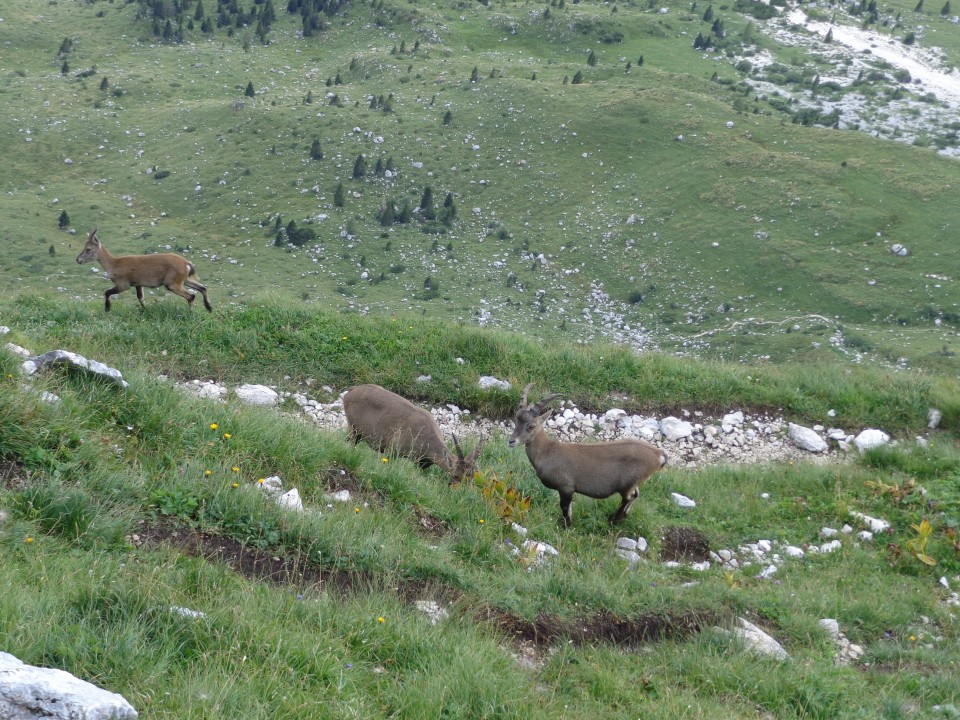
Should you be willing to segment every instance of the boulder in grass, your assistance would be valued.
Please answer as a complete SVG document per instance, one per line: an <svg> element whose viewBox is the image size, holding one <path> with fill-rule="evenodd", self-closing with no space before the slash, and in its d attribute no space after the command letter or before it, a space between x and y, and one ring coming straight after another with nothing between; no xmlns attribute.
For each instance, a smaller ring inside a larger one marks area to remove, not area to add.
<svg viewBox="0 0 960 720"><path fill-rule="evenodd" d="M11 654L0 652L0 718L12 720L135 720L139 715L127 700L120 695L100 688L59 669L43 668L27 665Z"/></svg>

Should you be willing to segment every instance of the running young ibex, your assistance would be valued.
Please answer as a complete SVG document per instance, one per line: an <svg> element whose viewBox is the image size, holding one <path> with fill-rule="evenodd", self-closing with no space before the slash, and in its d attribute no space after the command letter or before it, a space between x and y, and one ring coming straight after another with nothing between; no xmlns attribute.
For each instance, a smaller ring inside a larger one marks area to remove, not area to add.
<svg viewBox="0 0 960 720"><path fill-rule="evenodd" d="M542 424L549 414L548 404L561 395L551 394L532 405L527 405L527 397L532 383L525 387L520 405L515 417L515 427L509 441L510 448L522 444L539 480L548 488L558 491L564 524L569 527L572 523L570 506L575 492L596 499L603 499L618 493L622 499L620 507L610 518L611 523L621 522L639 495L639 486L667 463L667 456L662 450L643 440L628 438L609 442L589 443L564 443L548 438Z"/></svg>
<svg viewBox="0 0 960 720"><path fill-rule="evenodd" d="M366 384L352 387L343 397L343 405L353 443L363 439L380 451L393 451L417 462L424 468L436 464L448 472L451 484L472 478L476 461L483 443L482 437L469 456L464 456L457 437L453 435L456 457L451 454L432 414L402 397L378 385Z"/></svg>
<svg viewBox="0 0 960 720"><path fill-rule="evenodd" d="M195 269L192 263L179 255L171 253L144 255L112 256L96 237L97 227L90 232L83 250L75 260L79 264L95 261L101 265L107 278L114 282L114 286L105 292L105 311L109 312L111 307L110 296L134 287L141 306L145 309L142 288L156 288L162 286L187 300L192 305L196 295L187 291L185 287L201 292L206 310L213 311L207 296L207 288L195 280Z"/></svg>

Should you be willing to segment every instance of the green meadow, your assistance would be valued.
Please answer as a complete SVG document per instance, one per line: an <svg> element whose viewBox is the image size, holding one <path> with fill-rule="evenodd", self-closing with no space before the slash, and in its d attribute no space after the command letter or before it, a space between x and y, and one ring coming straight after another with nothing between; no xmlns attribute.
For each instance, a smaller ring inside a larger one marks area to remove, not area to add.
<svg viewBox="0 0 960 720"><path fill-rule="evenodd" d="M948 718L960 714L956 593L960 587L960 388L957 381L958 263L953 241L960 163L936 151L951 142L949 126L928 142L901 143L848 129L804 124L776 90L753 90L734 60L746 52L772 54L799 87L831 68L826 47L815 59L763 32L758 5L618 2L390 2L329 4L306 33L298 3L157 2L8 0L0 11L0 319L3 340L39 353L63 347L121 370L129 388L59 368L25 379L16 354L0 352L0 648L31 664L60 668L126 697L144 719L345 718ZM838 462L667 467L647 481L631 514L616 528L606 522L619 499L574 501L574 527L561 526L556 493L543 488L524 454L497 432L485 443L474 482L451 488L444 474L304 422L289 398L276 410L203 400L172 385L193 379L264 384L310 396L372 381L429 405L455 404L479 416L508 420L529 382L599 414L612 407L643 414L766 412L806 425L885 429L898 443ZM181 252L210 289L211 315L162 289L146 292L144 311L128 291L104 314L102 271L73 261L94 227L113 254ZM875 23L847 5L836 22L873 27L883 43L912 31L956 65L960 32L938 8L896 1L878 7ZM695 570L684 537L703 554L767 541L808 550L764 578L762 563ZM887 520L891 528L869 540L843 534L838 551L814 554L823 527L857 526L851 511ZM728 633L744 617L778 640L791 659L759 656ZM691 48L709 6L725 27L724 41L707 53ZM299 491L305 512L286 511L261 490L271 475ZM862 654L845 664L819 620L831 617ZM614 552L622 536L650 542L639 563ZM897 91L890 70L857 89L880 97ZM551 544L559 553L539 564L524 538ZM480 390L482 374L508 380L510 390ZM939 429L926 427L932 406L944 414ZM670 493L696 499L696 508L679 508ZM828 9L800 6L821 20ZM446 612L434 624L425 606Z"/></svg>

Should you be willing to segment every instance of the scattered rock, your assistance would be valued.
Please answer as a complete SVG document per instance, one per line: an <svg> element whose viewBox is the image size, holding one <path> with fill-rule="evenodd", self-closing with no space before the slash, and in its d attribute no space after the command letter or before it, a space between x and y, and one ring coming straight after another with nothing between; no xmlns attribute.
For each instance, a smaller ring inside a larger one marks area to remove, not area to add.
<svg viewBox="0 0 960 720"><path fill-rule="evenodd" d="M492 376L481 376L479 380L479 386L483 389L489 389L494 388L504 390L508 390L512 387L508 381L500 380Z"/></svg>
<svg viewBox="0 0 960 720"><path fill-rule="evenodd" d="M296 488L292 488L292 489L278 497L276 502L281 506L296 511L303 511L303 504L298 491Z"/></svg>
<svg viewBox="0 0 960 720"><path fill-rule="evenodd" d="M275 406L279 404L279 396L277 392L267 386L255 384L243 384L234 389L235 394L239 400L245 403L258 406Z"/></svg>
<svg viewBox="0 0 960 720"><path fill-rule="evenodd" d="M693 500L681 494L675 492L671 492L671 497L674 502L679 506L685 508L692 508L696 507L696 502Z"/></svg>
<svg viewBox="0 0 960 720"><path fill-rule="evenodd" d="M138 713L127 700L120 695L102 689L59 669L41 668L25 664L13 655L0 651L0 716L6 720L80 720L131 720L138 717Z"/></svg>
<svg viewBox="0 0 960 720"><path fill-rule="evenodd" d="M872 517L856 511L850 511L850 516L856 518L869 527L871 531L875 534L884 532L890 529L890 524L888 521L881 519Z"/></svg>
<svg viewBox="0 0 960 720"><path fill-rule="evenodd" d="M125 387L129 385L123 378L121 372L95 360L90 360L78 354L64 350L54 350L38 356L31 357L23 363L22 368L27 375L33 375L49 365L64 365L82 370L98 376Z"/></svg>
<svg viewBox="0 0 960 720"><path fill-rule="evenodd" d="M435 601L429 600L419 600L414 603L416 609L421 612L427 614L433 626L445 620L449 617L448 611Z"/></svg>
<svg viewBox="0 0 960 720"><path fill-rule="evenodd" d="M810 452L819 453L827 450L828 446L825 440L823 440L817 432L809 428L792 423L789 423L788 437L797 447Z"/></svg>
<svg viewBox="0 0 960 720"><path fill-rule="evenodd" d="M730 631L719 629L725 634L729 634L741 641L748 650L762 656L766 656L783 661L791 659L789 655L775 639L745 619L741 617L737 621L739 626Z"/></svg>
<svg viewBox="0 0 960 720"><path fill-rule="evenodd" d="M863 431L852 441L861 453L873 448L888 444L891 438L887 433L881 430L871 428Z"/></svg>
<svg viewBox="0 0 960 720"><path fill-rule="evenodd" d="M202 619L207 617L206 614L201 611L195 610L189 608L177 606L171 606L169 609L170 612L185 618L194 619Z"/></svg>
<svg viewBox="0 0 960 720"><path fill-rule="evenodd" d="M666 439L670 441L675 441L692 436L694 431L693 425L686 421L670 416L660 421L659 425L659 429Z"/></svg>

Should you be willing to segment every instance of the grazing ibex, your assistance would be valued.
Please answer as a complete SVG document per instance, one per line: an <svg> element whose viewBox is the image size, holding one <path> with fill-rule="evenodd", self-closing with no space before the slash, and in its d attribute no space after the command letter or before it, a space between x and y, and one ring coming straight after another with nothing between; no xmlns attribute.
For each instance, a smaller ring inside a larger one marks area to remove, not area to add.
<svg viewBox="0 0 960 720"><path fill-rule="evenodd" d="M441 467L449 474L451 484L471 479L476 461L483 443L482 437L469 456L464 456L457 437L453 435L456 457L451 454L432 414L402 397L378 385L366 384L352 387L344 396L343 404L350 431L350 437L356 444L361 438L380 451L392 451L410 458L425 468L435 464Z"/></svg>
<svg viewBox="0 0 960 720"><path fill-rule="evenodd" d="M551 411L546 409L549 403L560 395L552 394L531 405L527 405L527 397L532 383L525 387L519 408L515 416L515 427L509 441L510 448L522 444L539 480L548 488L558 491L564 524L569 527L572 523L570 506L575 492L596 499L603 499L618 493L622 499L620 507L610 518L611 524L623 520L639 494L639 486L667 463L667 456L661 449L642 440L630 438L607 442L589 443L564 443L548 438L542 424Z"/></svg>
<svg viewBox="0 0 960 720"><path fill-rule="evenodd" d="M110 296L134 287L141 306L145 309L142 288L156 288L162 286L187 300L192 305L196 295L187 291L185 287L201 292L206 310L213 311L207 296L207 288L196 280L194 265L179 255L171 253L144 255L112 256L96 237L97 227L90 232L83 250L75 260L79 264L95 261L101 265L107 278L114 282L114 286L105 292L105 311L109 312L111 307Z"/></svg>

